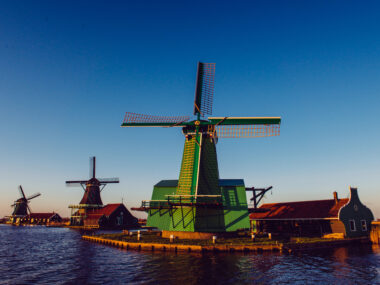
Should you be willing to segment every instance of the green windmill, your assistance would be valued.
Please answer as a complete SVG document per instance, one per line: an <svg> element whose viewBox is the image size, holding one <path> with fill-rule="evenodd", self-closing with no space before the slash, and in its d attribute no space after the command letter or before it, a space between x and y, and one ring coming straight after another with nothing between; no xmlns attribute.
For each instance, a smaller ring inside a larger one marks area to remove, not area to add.
<svg viewBox="0 0 380 285"><path fill-rule="evenodd" d="M195 237L207 236L206 233L225 232L231 232L243 228L249 228L248 207L243 179L220 179L217 160L216 145L219 138L262 137L279 135L281 118L277 117L211 117L205 118L206 114L211 116L214 88L215 63L198 63L194 107L195 120L190 120L190 116L181 116L177 117L145 115L127 112L121 127L181 127L185 138L185 142L179 180L162 180L154 186L152 199L148 201L143 201L141 207L132 209L148 212L147 226L157 227L163 231L163 237L175 232L176 236L180 236L180 232L186 232L186 237L190 237L192 232Z"/></svg>

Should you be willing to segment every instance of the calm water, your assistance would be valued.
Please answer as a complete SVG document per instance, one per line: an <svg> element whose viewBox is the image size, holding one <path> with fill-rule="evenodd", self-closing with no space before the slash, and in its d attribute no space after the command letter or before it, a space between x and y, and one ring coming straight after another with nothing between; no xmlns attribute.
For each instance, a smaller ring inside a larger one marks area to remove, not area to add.
<svg viewBox="0 0 380 285"><path fill-rule="evenodd" d="M61 228L27 227L15 227L0 225L0 284L182 284L316 284L380 284L380 249L371 247L349 248L340 248L332 250L305 253L294 255L268 254L255 255L223 254L214 255L161 253L148 253L121 250L114 248L82 241L78 232L73 230Z"/></svg>

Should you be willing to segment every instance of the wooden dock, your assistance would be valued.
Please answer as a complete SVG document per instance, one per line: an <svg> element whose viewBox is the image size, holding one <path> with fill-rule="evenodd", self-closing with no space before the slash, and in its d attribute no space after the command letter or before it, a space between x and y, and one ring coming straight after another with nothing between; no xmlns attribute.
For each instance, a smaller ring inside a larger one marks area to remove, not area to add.
<svg viewBox="0 0 380 285"><path fill-rule="evenodd" d="M370 243L369 238L361 238L339 239L327 241L306 243L292 243L284 244L280 243L274 244L251 244L237 245L225 244L203 245L189 245L173 243L162 243L132 242L121 241L102 237L85 235L81 238L88 241L102 244L128 250L171 252L196 252L201 253L214 252L212 253L224 252L235 253L233 252L248 253L277 252L286 254L301 251L323 249L347 246L354 244L365 244Z"/></svg>
<svg viewBox="0 0 380 285"><path fill-rule="evenodd" d="M115 247L128 250L130 249L134 250L149 251L174 252L240 252L253 252L260 253L265 251L274 252L287 252L287 248L284 248L282 244L275 245L217 245L219 244L205 246L203 245L195 245L173 244L153 243L131 242L120 241L93 236L87 236L85 235L81 237L85 240Z"/></svg>

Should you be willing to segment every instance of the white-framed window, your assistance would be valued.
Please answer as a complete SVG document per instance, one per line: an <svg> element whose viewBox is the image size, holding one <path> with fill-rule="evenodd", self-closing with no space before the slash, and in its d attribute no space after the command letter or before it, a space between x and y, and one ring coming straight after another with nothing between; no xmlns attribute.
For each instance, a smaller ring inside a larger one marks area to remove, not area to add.
<svg viewBox="0 0 380 285"><path fill-rule="evenodd" d="M356 227L355 220L349 220L350 228L351 231L356 231Z"/></svg>
<svg viewBox="0 0 380 285"><path fill-rule="evenodd" d="M361 223L362 231L367 231L367 225L366 220L361 220Z"/></svg>

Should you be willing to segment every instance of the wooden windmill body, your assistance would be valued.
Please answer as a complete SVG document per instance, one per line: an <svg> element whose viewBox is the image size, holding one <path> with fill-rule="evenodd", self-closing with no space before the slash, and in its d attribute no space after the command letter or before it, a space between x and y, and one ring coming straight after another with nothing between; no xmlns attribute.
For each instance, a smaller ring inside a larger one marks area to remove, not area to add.
<svg viewBox="0 0 380 285"><path fill-rule="evenodd" d="M244 179L220 179L217 159L216 144L219 138L262 137L279 135L281 117L215 117L203 118L212 113L212 107L215 67L214 63L198 63L194 110L195 120L189 121L190 117L186 116L174 117L167 117L144 115L132 113L126 113L122 127L182 127L182 131L185 136L185 142L180 173L178 180L164 180L158 183L154 187L151 200L142 202L141 207L133 209L145 211L148 213L147 225L160 228L164 231L164 236L174 233L177 237L180 232L184 232L187 238L191 232L196 237L202 233L231 232L241 228L249 228L248 206L246 198Z"/></svg>
<svg viewBox="0 0 380 285"><path fill-rule="evenodd" d="M88 213L92 210L98 209L103 207L103 203L100 195L105 186L110 183L119 183L119 178L108 178L104 179L96 178L96 158L91 156L90 161L90 180L76 180L66 181L66 185L71 186L80 186L83 188L84 192L83 196L81 200L78 205L69 205L71 212L70 225L75 226L83 226L83 220L87 217Z"/></svg>
<svg viewBox="0 0 380 285"><path fill-rule="evenodd" d="M40 193L36 193L28 197L26 197L23 189L21 185L19 187L20 196L22 196L14 202L15 203L10 206L14 208L11 216L10 217L10 223L15 224L20 224L21 220L26 216L31 213L31 210L28 204L31 200L41 195Z"/></svg>

